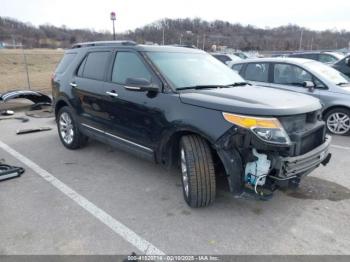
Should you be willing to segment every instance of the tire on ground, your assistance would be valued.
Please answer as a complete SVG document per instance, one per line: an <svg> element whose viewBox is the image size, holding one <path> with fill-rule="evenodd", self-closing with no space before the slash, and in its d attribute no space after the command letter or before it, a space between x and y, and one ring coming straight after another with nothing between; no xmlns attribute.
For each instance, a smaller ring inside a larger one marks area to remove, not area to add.
<svg viewBox="0 0 350 262"><path fill-rule="evenodd" d="M209 145L204 139L196 135L186 135L181 138L180 145L180 162L181 160L181 150L183 149L185 154L187 170L189 192L187 197L185 190L183 176L182 177L182 181L184 197L190 207L202 207L207 206L214 202L216 193L216 180L213 159Z"/></svg>

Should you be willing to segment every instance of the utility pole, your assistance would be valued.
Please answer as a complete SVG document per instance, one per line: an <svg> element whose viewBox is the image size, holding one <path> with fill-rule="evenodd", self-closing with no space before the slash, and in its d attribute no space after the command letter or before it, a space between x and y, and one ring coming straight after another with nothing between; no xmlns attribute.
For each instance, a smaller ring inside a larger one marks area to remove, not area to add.
<svg viewBox="0 0 350 262"><path fill-rule="evenodd" d="M116 14L115 12L111 12L110 15L110 19L112 20L113 28L113 40L116 40L115 33L115 26Z"/></svg>
<svg viewBox="0 0 350 262"><path fill-rule="evenodd" d="M314 37L312 36L310 49L313 50L313 45Z"/></svg>
<svg viewBox="0 0 350 262"><path fill-rule="evenodd" d="M197 35L197 40L196 47L199 48L199 35Z"/></svg>
<svg viewBox="0 0 350 262"><path fill-rule="evenodd" d="M28 67L26 56L24 52L24 49L23 44L21 44L23 57L26 74L27 80L27 86L30 91L31 89L29 74Z"/></svg>
<svg viewBox="0 0 350 262"><path fill-rule="evenodd" d="M299 46L299 50L301 50L302 43L303 33L303 29L301 30L300 39Z"/></svg>
<svg viewBox="0 0 350 262"><path fill-rule="evenodd" d="M164 26L163 24L162 31L162 45L165 45L165 31Z"/></svg>
<svg viewBox="0 0 350 262"><path fill-rule="evenodd" d="M206 38L205 37L205 33L203 36L203 44L202 49L205 50L205 42Z"/></svg>

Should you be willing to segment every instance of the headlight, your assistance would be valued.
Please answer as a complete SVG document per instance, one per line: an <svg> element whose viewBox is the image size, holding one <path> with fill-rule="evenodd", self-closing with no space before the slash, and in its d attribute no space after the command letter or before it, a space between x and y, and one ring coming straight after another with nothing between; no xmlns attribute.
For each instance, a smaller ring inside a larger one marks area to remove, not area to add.
<svg viewBox="0 0 350 262"><path fill-rule="evenodd" d="M240 115L228 113L223 112L223 116L225 120L236 125L252 130L253 133L263 140L270 143L285 144L291 143L289 137L280 123L278 119L274 118L256 117Z"/></svg>

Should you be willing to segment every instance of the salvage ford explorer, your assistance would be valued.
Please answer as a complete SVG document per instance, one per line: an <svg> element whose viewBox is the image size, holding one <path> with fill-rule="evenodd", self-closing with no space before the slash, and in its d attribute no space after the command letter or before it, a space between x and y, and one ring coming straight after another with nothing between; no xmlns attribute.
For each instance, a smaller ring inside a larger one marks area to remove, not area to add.
<svg viewBox="0 0 350 262"><path fill-rule="evenodd" d="M89 137L93 138L154 161L167 167L177 167L181 174L183 193L186 202L192 207L204 207L214 202L216 191L216 180L219 175L226 176L231 193L237 196L243 195L264 198L271 196L274 190L283 187L297 187L302 177L308 174L321 164L326 165L330 159L329 147L331 139L325 132L325 125L320 116L321 105L318 99L301 94L250 85L243 80L239 75L207 53L194 49L166 46L153 46L139 45L130 41L113 41L109 42L93 42L77 44L66 51L52 78L53 97L59 137L64 146L69 149L78 149L85 145Z"/></svg>

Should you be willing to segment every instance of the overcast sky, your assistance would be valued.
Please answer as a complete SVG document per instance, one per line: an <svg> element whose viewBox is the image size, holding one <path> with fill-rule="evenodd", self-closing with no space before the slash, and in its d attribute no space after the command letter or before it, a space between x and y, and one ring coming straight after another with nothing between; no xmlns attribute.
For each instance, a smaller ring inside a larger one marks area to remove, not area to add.
<svg viewBox="0 0 350 262"><path fill-rule="evenodd" d="M0 0L0 16L12 17L25 22L29 22L35 25L50 24L57 26L65 25L70 28L88 28L96 30L111 30L111 23L109 19L109 13L114 10L117 14L116 31L121 32L139 27L162 18L191 18L198 17L210 21L217 19L245 25L249 24L259 27L274 27L291 23L317 30L330 29L345 29L350 31L350 0L315 1L301 0L217 0L210 1L206 0L102 0L95 1L81 0Z"/></svg>

